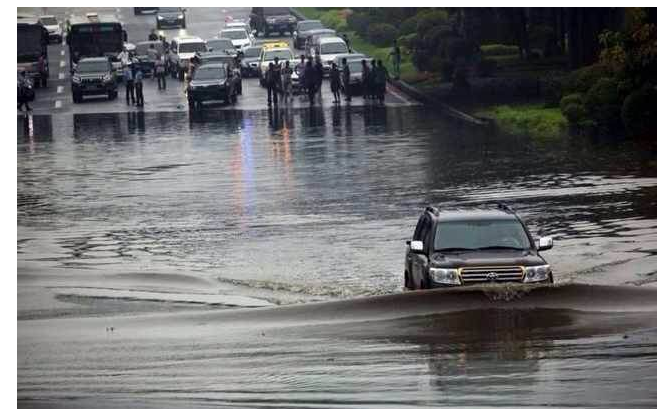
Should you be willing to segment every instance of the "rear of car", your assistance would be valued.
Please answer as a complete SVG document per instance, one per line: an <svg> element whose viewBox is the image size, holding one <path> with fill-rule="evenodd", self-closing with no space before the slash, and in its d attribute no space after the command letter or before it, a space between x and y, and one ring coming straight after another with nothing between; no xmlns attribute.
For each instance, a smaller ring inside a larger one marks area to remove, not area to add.
<svg viewBox="0 0 670 409"><path fill-rule="evenodd" d="M262 50L262 46L252 46L246 48L242 50L243 54L241 61L241 75L244 77L253 77L259 75L259 67L260 57Z"/></svg>
<svg viewBox="0 0 670 409"><path fill-rule="evenodd" d="M207 49L212 52L219 52L226 53L232 55L237 55L237 50L232 40L228 38L222 37L213 38L206 41Z"/></svg>
<svg viewBox="0 0 670 409"><path fill-rule="evenodd" d="M117 91L116 77L113 71L111 63L108 58L102 57L96 58L82 58L77 64L71 79L71 86L73 101L76 103L82 102L84 96L93 95L107 95L109 99L114 99L118 96Z"/></svg>
<svg viewBox="0 0 670 409"><path fill-rule="evenodd" d="M231 40L236 50L240 50L253 44L253 39L245 29L241 28L225 28L219 32L219 38L227 38Z"/></svg>
<svg viewBox="0 0 670 409"><path fill-rule="evenodd" d="M331 36L333 37L320 37L317 41L315 48L315 53L314 58L319 57L324 67L324 75L329 77L331 63L336 56L344 53L348 53L348 48L345 41L339 37Z"/></svg>
<svg viewBox="0 0 670 409"><path fill-rule="evenodd" d="M47 29L49 37L49 42L61 43L63 40L63 32L60 24L55 16L50 15L46 15L39 18L39 22Z"/></svg>
<svg viewBox="0 0 670 409"><path fill-rule="evenodd" d="M186 14L184 9L180 7L159 7L156 16L156 26L159 30L165 27L177 27L186 28Z"/></svg>
<svg viewBox="0 0 670 409"><path fill-rule="evenodd" d="M201 107L203 102L210 101L222 101L225 103L234 102L236 98L236 94L228 74L228 67L221 64L216 63L203 65L197 68L193 77L187 89L187 98L190 109L197 109Z"/></svg>
<svg viewBox="0 0 670 409"><path fill-rule="evenodd" d="M266 8L262 8L263 20L263 31L267 37L271 33L278 32L281 36L285 33L292 33L295 29L297 21L296 17L291 14L290 8L286 7L270 7Z"/></svg>
<svg viewBox="0 0 670 409"><path fill-rule="evenodd" d="M321 29L325 28L320 20L305 20L297 22L295 31L293 34L293 44L294 48L298 49L302 49L305 47L305 43L308 33L312 30Z"/></svg>
<svg viewBox="0 0 670 409"><path fill-rule="evenodd" d="M169 68L173 78L178 78L183 80L191 58L193 58L197 52L208 52L206 43L198 37L179 37L172 40L170 48L170 57Z"/></svg>

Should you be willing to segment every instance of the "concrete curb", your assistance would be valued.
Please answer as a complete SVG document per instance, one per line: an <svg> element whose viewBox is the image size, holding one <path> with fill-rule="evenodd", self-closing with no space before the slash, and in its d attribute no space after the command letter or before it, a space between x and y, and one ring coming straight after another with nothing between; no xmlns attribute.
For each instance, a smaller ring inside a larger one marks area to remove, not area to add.
<svg viewBox="0 0 670 409"><path fill-rule="evenodd" d="M390 79L387 81L416 100L425 104L429 104L440 108L446 112L450 117L467 122L471 124L482 126L488 125L488 122L465 113L453 107L427 95L409 84L401 80L396 80Z"/></svg>

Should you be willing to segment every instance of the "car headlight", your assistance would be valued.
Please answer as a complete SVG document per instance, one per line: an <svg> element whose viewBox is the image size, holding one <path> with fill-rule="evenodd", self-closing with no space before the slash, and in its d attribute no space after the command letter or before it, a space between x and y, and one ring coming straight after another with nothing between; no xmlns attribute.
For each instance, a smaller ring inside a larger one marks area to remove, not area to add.
<svg viewBox="0 0 670 409"><path fill-rule="evenodd" d="M178 15L178 19L184 19L184 15L183 14L179 14L181 15Z"/></svg>
<svg viewBox="0 0 670 409"><path fill-rule="evenodd" d="M104 82L108 82L111 81L111 74L108 73L103 76L103 80Z"/></svg>
<svg viewBox="0 0 670 409"><path fill-rule="evenodd" d="M277 21L273 18L269 18L267 21L268 23L273 24Z"/></svg>
<svg viewBox="0 0 670 409"><path fill-rule="evenodd" d="M78 84L80 84L81 83L81 79L80 75L76 74L75 73L72 77L72 82Z"/></svg>
<svg viewBox="0 0 670 409"><path fill-rule="evenodd" d="M528 283L531 282L536 282L548 280L552 270L550 265L546 264L546 265L535 266L529 267L525 267L525 273L524 282Z"/></svg>
<svg viewBox="0 0 670 409"><path fill-rule="evenodd" d="M429 273L431 280L438 283L454 285L459 285L461 284L459 276L457 269L445 268L430 268Z"/></svg>
<svg viewBox="0 0 670 409"><path fill-rule="evenodd" d="M157 19L159 20L163 20L164 18L164 17L159 15L158 17L157 15Z"/></svg>

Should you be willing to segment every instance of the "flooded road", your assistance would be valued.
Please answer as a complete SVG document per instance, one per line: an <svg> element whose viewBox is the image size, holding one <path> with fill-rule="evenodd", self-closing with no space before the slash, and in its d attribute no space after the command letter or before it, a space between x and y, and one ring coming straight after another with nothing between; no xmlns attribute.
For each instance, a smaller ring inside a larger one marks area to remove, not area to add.
<svg viewBox="0 0 670 409"><path fill-rule="evenodd" d="M357 107L204 112L198 115L176 112L38 116L17 119L18 396L21 407L87 407L93 402L119 407L142 400L144 407L208 407L221 405L263 407L397 407L430 406L514 407L529 406L652 407L656 405L656 147L625 141L607 143L577 139L540 140L499 135L446 122L440 114L421 107ZM556 247L545 254L561 286L518 306L488 300L469 301L468 295L445 295L465 304L437 308L424 298L402 292L404 249L423 208L486 205L502 200L516 208L535 236L553 235ZM625 285L621 293L606 293L599 304L587 285ZM418 305L411 313L388 316L383 311L398 311ZM571 303L564 302L561 291L571 294Z"/></svg>

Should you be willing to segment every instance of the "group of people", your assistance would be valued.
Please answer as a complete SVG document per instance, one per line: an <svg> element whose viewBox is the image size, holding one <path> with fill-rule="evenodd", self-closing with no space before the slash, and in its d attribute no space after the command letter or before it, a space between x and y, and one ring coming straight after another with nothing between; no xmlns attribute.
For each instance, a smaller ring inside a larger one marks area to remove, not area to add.
<svg viewBox="0 0 670 409"><path fill-rule="evenodd" d="M267 90L267 106L278 103L279 99L286 101L293 98L294 93L306 94L311 105L314 104L315 96L320 95L324 74L324 67L319 57L314 58L310 56L300 55L300 61L295 67L295 72L299 75L298 89L293 90L292 75L294 71L288 60L282 63L275 57L274 61L270 63L268 69L264 74L263 80ZM384 101L388 73L381 60L372 59L369 66L366 60L362 60L362 94L364 99ZM330 85L334 98L334 103L341 103L342 93L347 102L351 101L352 95L351 71L346 58L343 58L341 69L335 62L331 63L330 72Z"/></svg>
<svg viewBox="0 0 670 409"><path fill-rule="evenodd" d="M144 103L143 87L145 74L138 60L132 57L127 50L123 50L119 55L119 59L123 66L123 80L126 92L126 101L129 106L131 104L143 107ZM154 62L153 77L157 79L158 90L165 90L166 88L167 52L161 53L151 44L147 52L150 60Z"/></svg>

